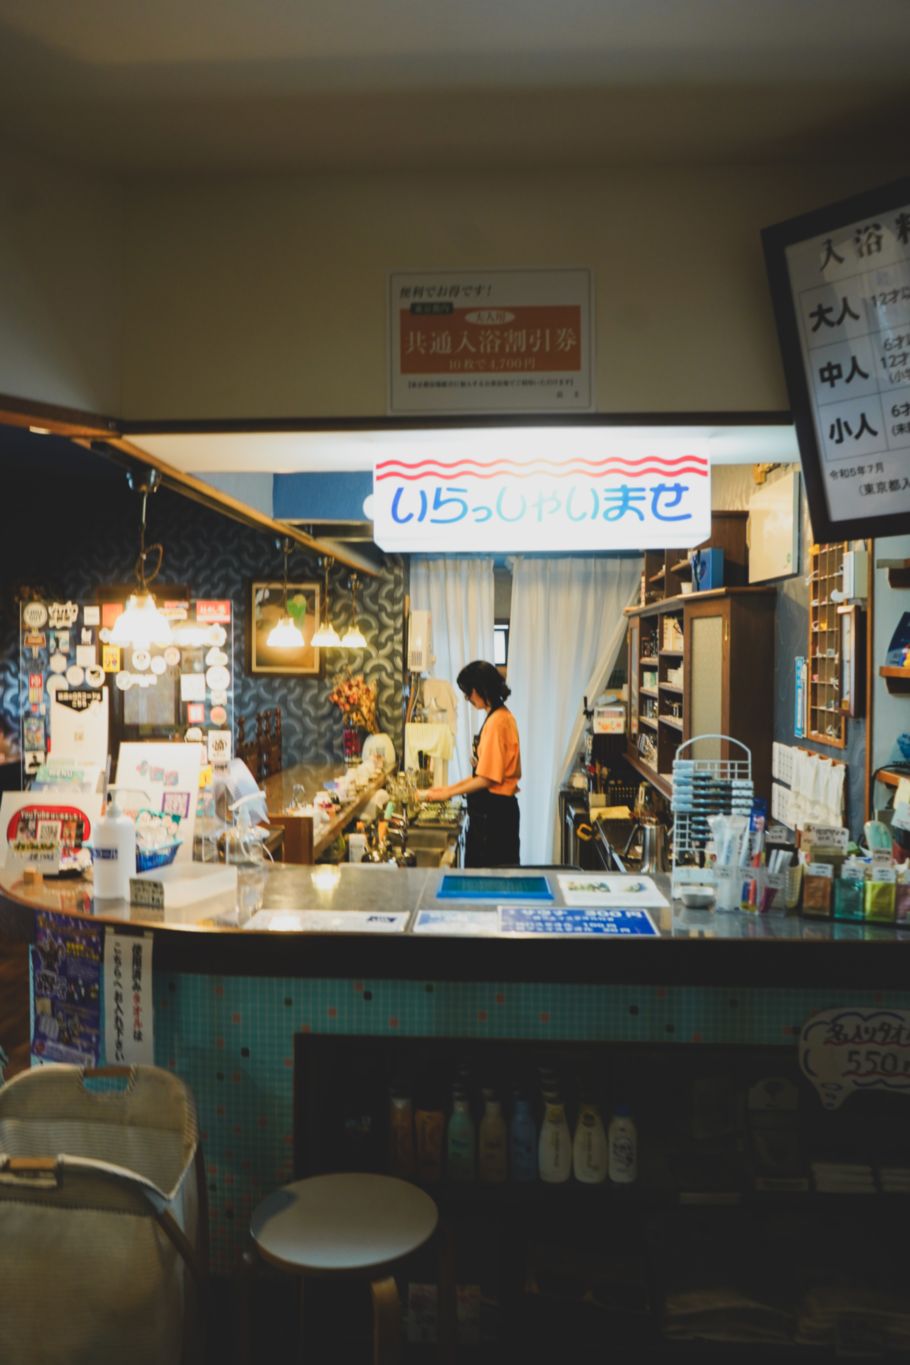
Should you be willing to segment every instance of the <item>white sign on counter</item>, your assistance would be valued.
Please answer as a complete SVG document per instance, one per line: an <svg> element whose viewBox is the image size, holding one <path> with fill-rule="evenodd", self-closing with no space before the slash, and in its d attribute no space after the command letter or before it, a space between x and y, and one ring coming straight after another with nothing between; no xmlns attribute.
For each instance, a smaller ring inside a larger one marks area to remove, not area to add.
<svg viewBox="0 0 910 1365"><path fill-rule="evenodd" d="M247 930L285 932L342 933L358 934L369 933L403 933L409 917L408 912L350 911L273 909L257 911L243 927Z"/></svg>
<svg viewBox="0 0 910 1365"><path fill-rule="evenodd" d="M496 910L492 909L424 910L419 912L414 928L416 934L451 936L497 936L500 931L499 915Z"/></svg>
<svg viewBox="0 0 910 1365"><path fill-rule="evenodd" d="M557 878L564 903L571 906L623 909L642 908L666 908L669 903L659 890L651 877L639 875L605 874L580 872L576 873L560 873Z"/></svg>

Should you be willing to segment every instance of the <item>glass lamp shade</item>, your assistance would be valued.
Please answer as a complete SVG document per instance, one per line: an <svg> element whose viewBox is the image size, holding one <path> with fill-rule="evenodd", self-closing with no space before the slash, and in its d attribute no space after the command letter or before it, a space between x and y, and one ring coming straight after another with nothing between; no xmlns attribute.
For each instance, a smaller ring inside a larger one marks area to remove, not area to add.
<svg viewBox="0 0 910 1365"><path fill-rule="evenodd" d="M172 641L172 631L170 623L159 610L152 594L147 592L130 595L124 610L115 623L110 636L110 644L145 649L152 645L164 646Z"/></svg>
<svg viewBox="0 0 910 1365"><path fill-rule="evenodd" d="M341 640L337 632L330 622L325 622L316 632L312 638L311 642L312 646L325 648L330 647L339 647L341 644Z"/></svg>
<svg viewBox="0 0 910 1365"><path fill-rule="evenodd" d="M365 638L356 624L352 624L341 639L341 646L346 648L359 649L365 648L367 643Z"/></svg>
<svg viewBox="0 0 910 1365"><path fill-rule="evenodd" d="M302 633L289 617L285 614L273 628L267 638L267 645L276 648L298 648L304 646L304 639Z"/></svg>

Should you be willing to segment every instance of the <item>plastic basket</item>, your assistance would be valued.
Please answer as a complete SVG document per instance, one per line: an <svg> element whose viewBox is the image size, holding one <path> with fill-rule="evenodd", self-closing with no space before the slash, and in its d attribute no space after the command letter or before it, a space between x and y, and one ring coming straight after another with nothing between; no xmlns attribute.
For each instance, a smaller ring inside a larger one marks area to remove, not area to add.
<svg viewBox="0 0 910 1365"><path fill-rule="evenodd" d="M171 843L154 849L146 850L137 849L136 856L136 865L137 873L141 873L172 865L182 841L176 840Z"/></svg>

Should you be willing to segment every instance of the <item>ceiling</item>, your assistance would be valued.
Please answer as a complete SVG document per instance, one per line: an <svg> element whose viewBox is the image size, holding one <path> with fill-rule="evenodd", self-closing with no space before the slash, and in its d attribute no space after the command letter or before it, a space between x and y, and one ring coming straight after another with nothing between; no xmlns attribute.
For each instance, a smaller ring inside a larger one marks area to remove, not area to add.
<svg viewBox="0 0 910 1365"><path fill-rule="evenodd" d="M806 160L904 159L910 16L908 0L612 0L331 0L154 0L0 0L0 129L16 143L119 176L275 169L565 165L768 164Z"/></svg>

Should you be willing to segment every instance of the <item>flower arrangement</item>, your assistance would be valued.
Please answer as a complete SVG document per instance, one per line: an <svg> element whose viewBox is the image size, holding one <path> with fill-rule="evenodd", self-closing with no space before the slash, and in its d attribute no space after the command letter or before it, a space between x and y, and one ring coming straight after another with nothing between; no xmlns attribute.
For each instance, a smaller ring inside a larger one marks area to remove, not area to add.
<svg viewBox="0 0 910 1365"><path fill-rule="evenodd" d="M377 687L375 683L367 683L363 675L353 675L346 673L336 679L333 689L329 695L329 701L341 709L345 724L362 728L372 733L378 733L379 729L377 718Z"/></svg>

